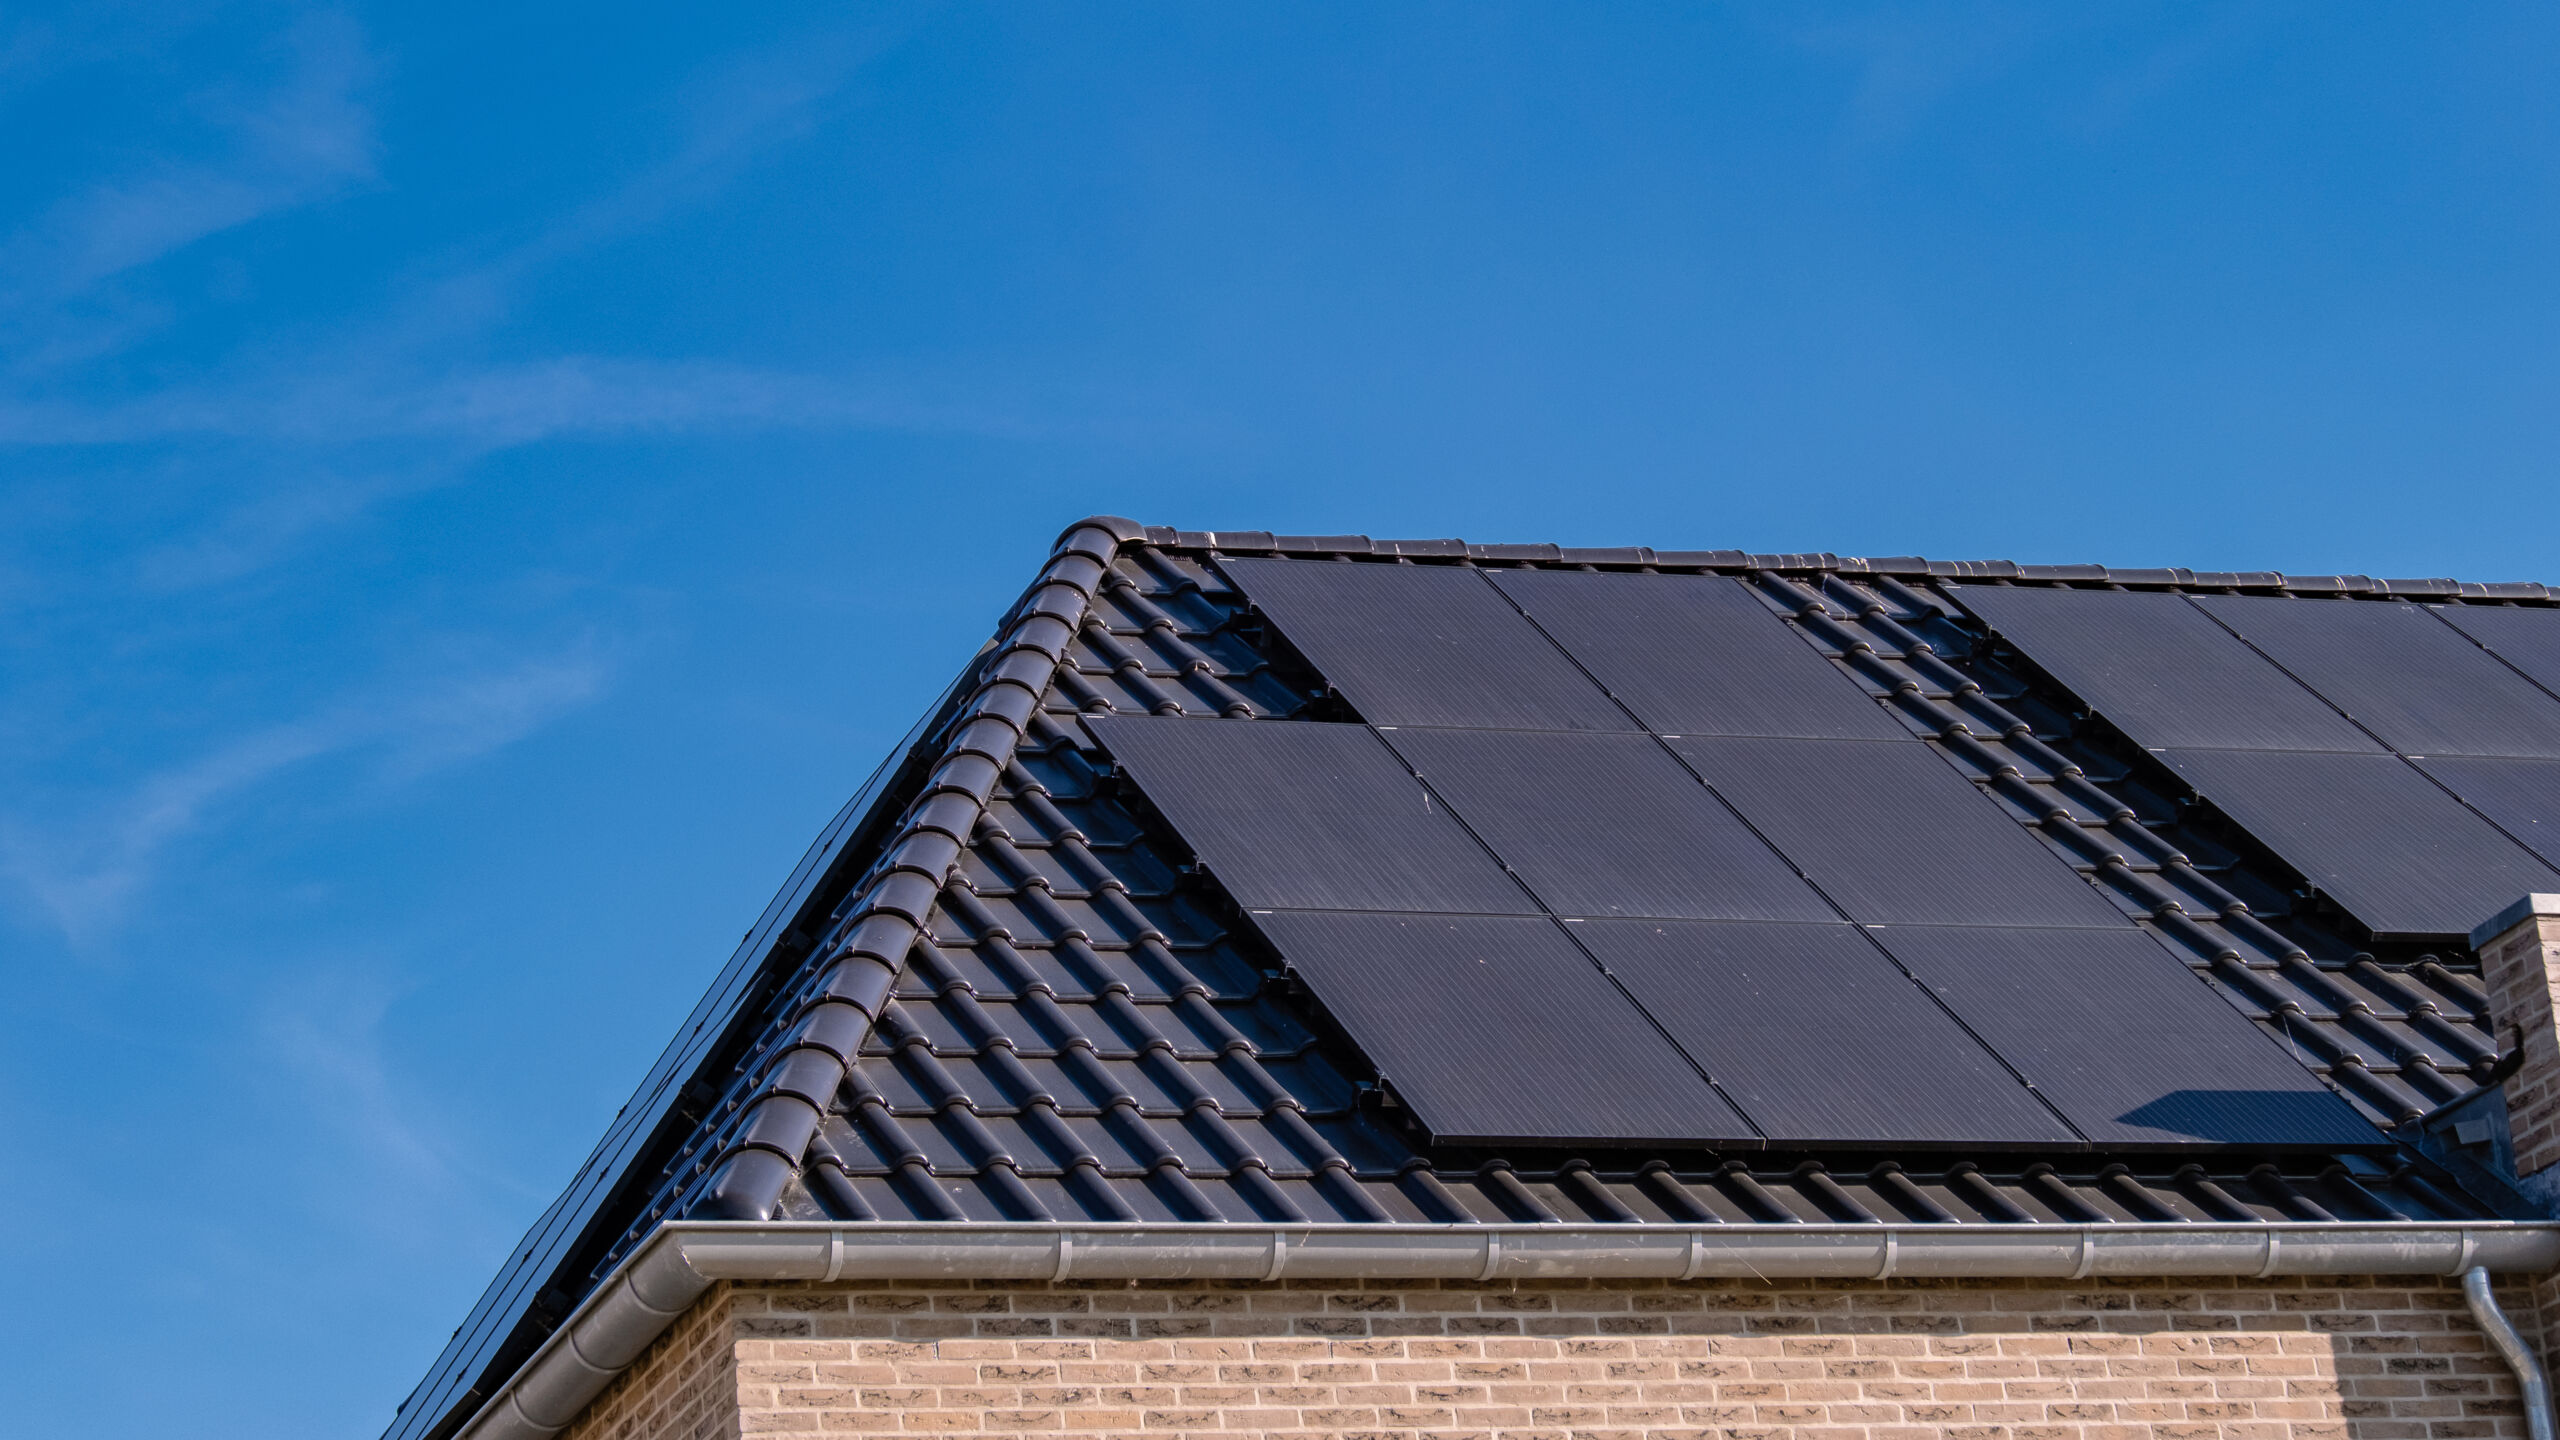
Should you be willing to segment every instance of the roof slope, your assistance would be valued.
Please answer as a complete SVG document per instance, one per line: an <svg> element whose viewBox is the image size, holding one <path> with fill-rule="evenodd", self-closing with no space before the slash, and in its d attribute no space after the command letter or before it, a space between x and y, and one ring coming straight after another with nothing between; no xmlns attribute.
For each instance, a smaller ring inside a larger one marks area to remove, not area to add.
<svg viewBox="0 0 2560 1440"><path fill-rule="evenodd" d="M1950 759L2017 822L2378 1123L2400 1123L2470 1093L2496 1062L2474 956L2456 946L2377 942L2273 854L1971 618L1960 598L1976 582L2426 598L2499 607L2549 603L2543 587L1925 562L1176 532L1100 518L1078 524L952 691L822 837L563 1198L536 1225L389 1430L401 1439L450 1435L620 1259L668 1217L1227 1221L2060 1221L2455 1218L2493 1213L2507 1198L2404 1150L2166 1156L2077 1147L1973 1154L1887 1145L1809 1151L1448 1146L1421 1134L1320 1004L1265 949L1182 839L1109 764L1083 717L1186 714L1261 722L1356 718L1218 568L1224 557L1291 556L1496 568L1650 569L1734 575L1892 717Z"/></svg>

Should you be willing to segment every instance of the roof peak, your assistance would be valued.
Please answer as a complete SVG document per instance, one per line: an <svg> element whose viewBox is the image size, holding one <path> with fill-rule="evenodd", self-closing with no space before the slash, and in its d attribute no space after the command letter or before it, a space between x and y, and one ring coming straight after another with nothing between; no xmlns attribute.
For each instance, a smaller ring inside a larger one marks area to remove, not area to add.
<svg viewBox="0 0 2560 1440"><path fill-rule="evenodd" d="M1480 543L1457 539L1375 539L1361 534L1286 534L1254 530L1207 531L1143 525L1123 517L1098 514L1070 525L1060 539L1097 528L1124 542L1203 552L1295 556L1665 569L1713 573L1767 571L2151 588L2270 591L2306 595L2461 600L2551 601L2554 592L2540 581L2476 582L2444 577L2380 578L2358 574L2294 575L2276 571L2203 571L2180 567L2113 567L2097 564L2026 564L2005 560L1935 560L1919 556L1847 556L1826 552L1752 552L1738 549L1664 550L1646 546L1577 547L1546 543Z"/></svg>

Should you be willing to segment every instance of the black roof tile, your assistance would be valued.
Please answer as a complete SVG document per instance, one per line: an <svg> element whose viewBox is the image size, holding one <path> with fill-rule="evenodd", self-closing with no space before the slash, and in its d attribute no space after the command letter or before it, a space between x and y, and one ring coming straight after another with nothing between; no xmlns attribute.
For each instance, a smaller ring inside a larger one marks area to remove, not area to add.
<svg viewBox="0 0 2560 1440"><path fill-rule="evenodd" d="M2190 1156L2080 1144L1947 1150L1912 1138L1820 1148L1443 1143L1420 1129L1334 1015L1289 972L1183 840L1120 778L1083 718L1109 714L1211 724L1353 719L1218 571L1222 554L1734 575L1915 739L1941 756L2065 874L2078 875L2369 1118L2390 1126L2471 1092L2497 1059L2475 958L2457 942L2378 940L2283 859L1969 616L1967 586L2010 583L2417 598L2445 604L2545 605L2545 587L1884 559L1178 531L1105 518L1079 523L970 668L805 859L563 1198L539 1220L390 1429L401 1440L448 1436L599 1280L664 1218L734 1215L891 1219L1731 1222L1886 1220L1909 1223L2444 1218L2498 1214L2508 1196L2470 1192L2416 1148L2225 1148ZM1928 835L1863 840L1877 853L1923 853Z"/></svg>

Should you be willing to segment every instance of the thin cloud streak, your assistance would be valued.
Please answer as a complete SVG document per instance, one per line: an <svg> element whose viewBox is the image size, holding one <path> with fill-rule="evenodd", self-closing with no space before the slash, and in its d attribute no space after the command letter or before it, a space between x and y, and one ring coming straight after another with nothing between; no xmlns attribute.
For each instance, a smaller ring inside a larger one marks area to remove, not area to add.
<svg viewBox="0 0 2560 1440"><path fill-rule="evenodd" d="M710 361L663 361L571 356L448 372L438 377L351 377L298 368L290 376L232 389L174 390L120 403L0 402L0 445L63 447L142 444L196 438L240 439L322 446L386 440L438 440L497 450L552 438L796 428L843 428L1020 435L1055 429L993 407L931 399L913 382L818 376Z"/></svg>
<svg viewBox="0 0 2560 1440"><path fill-rule="evenodd" d="M148 776L121 799L84 818L49 825L17 815L0 824L0 873L75 947L88 947L111 935L146 889L162 854L175 842L208 826L217 808L322 757L373 751L378 757L377 780L395 786L504 748L600 695L608 681L607 665L595 655L575 654L488 671L456 675L339 703L312 716L248 733L188 763Z"/></svg>
<svg viewBox="0 0 2560 1440"><path fill-rule="evenodd" d="M338 1137L326 1185L362 1185L369 1193L408 1196L399 1213L367 1217L366 1223L409 1224L411 1206L452 1204L457 1180L481 1189L507 1185L504 1177L464 1172L455 1147L441 1132L434 1095L426 1088L401 1083L385 1048L381 1026L403 990L382 967L357 957L339 957L305 971L271 992L257 1014L258 1062L306 1119ZM371 1173L352 1178L339 1171L348 1156Z"/></svg>
<svg viewBox="0 0 2560 1440"><path fill-rule="evenodd" d="M1087 418L1065 423L1030 418L1019 405L982 402L983 376L940 385L908 376L809 373L712 359L649 359L567 353L499 363L452 354L506 322L519 294L539 273L710 200L762 154L820 130L826 102L904 35L904 26L811 35L730 61L691 87L675 107L687 118L669 155L607 192L568 209L498 256L415 286L376 316L300 353L231 366L207 380L118 397L0 395L0 446L72 448L234 440L310 449L389 442L439 442L460 450L433 459L447 479L456 461L541 440L803 429L858 430L1020 437L1094 428ZM132 217L82 226L80 274L137 266L233 214L318 193L201 176L148 196L138 186L102 187L79 205ZM350 60L310 67L306 85L270 105L263 152L302 160L277 169L319 181L371 175L371 132L349 96L365 67ZM149 325L93 326L105 352ZM303 507L302 519L354 519L361 505ZM414 477L362 488L396 495L442 482ZM1090 407L1070 404L1038 408L1085 418ZM316 51L354 54L352 42Z"/></svg>
<svg viewBox="0 0 2560 1440"><path fill-rule="evenodd" d="M208 237L327 197L375 176L374 117L358 97L375 69L358 26L341 14L306 16L281 39L292 58L285 83L247 104L216 106L219 125L234 135L232 153L216 163L162 162L101 182L56 203L42 219L0 244L0 273L14 278L0 295L0 305L23 316L42 313L76 298L106 280L159 261Z"/></svg>

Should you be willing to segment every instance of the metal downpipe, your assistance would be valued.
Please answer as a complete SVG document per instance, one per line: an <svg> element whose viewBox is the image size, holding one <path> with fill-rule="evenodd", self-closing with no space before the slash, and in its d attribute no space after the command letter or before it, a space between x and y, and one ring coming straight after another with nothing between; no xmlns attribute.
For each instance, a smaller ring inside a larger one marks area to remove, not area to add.
<svg viewBox="0 0 2560 1440"><path fill-rule="evenodd" d="M2474 1266L2463 1273L2463 1291L2474 1319L2520 1381L2529 1440L2555 1440L2549 1383L2537 1358L2496 1302L2488 1269Z"/></svg>

